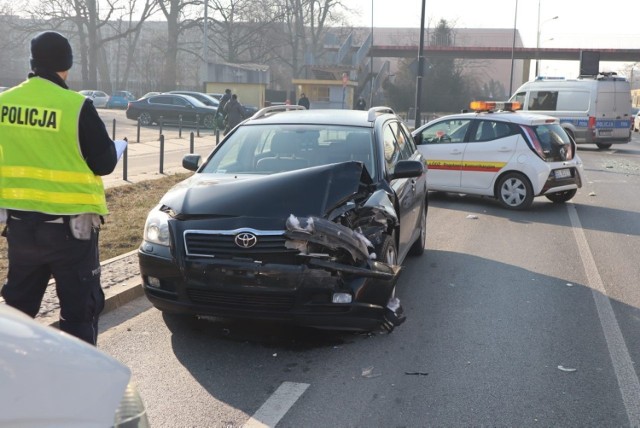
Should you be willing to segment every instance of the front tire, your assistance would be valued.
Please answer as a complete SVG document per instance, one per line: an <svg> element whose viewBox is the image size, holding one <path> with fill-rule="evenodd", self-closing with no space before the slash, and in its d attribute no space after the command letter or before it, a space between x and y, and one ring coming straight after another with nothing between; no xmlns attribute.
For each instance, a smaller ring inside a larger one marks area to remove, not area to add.
<svg viewBox="0 0 640 428"><path fill-rule="evenodd" d="M382 328L390 334L395 328L403 323L406 319L399 301L395 296L395 285L389 294L382 322ZM394 235L385 235L384 241L379 248L378 253L378 260L391 265L397 265L398 261L397 247L396 246Z"/></svg>
<svg viewBox="0 0 640 428"><path fill-rule="evenodd" d="M396 244L393 235L385 235L384 240L380 246L377 253L378 255L377 259L382 262L392 265L396 265L398 256Z"/></svg>
<svg viewBox="0 0 640 428"><path fill-rule="evenodd" d="M152 116L149 112L143 111L139 116L138 120L142 126L148 126L152 124L153 122Z"/></svg>
<svg viewBox="0 0 640 428"><path fill-rule="evenodd" d="M496 191L496 196L502 206L509 209L518 210L523 210L529 208L533 201L533 189L527 177L519 173L512 172L504 175L499 182Z"/></svg>
<svg viewBox="0 0 640 428"><path fill-rule="evenodd" d="M564 203L568 201L574 197L577 192L576 188L571 190L563 191L549 194L545 195L546 198L554 203Z"/></svg>

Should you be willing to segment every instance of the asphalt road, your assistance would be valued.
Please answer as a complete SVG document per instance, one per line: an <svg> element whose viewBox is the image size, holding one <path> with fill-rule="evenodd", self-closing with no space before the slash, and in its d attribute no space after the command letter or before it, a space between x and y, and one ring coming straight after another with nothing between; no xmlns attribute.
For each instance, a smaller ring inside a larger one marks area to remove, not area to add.
<svg viewBox="0 0 640 428"><path fill-rule="evenodd" d="M637 196L640 183L640 139L636 132L633 143L603 151L587 146L579 148L587 180L571 203L557 205L538 197L528 212L505 211L495 201L485 198L432 194L428 220L428 249L422 257L407 259L397 291L409 319L391 334L328 333L274 325L212 320L182 321L164 317L142 297L103 317L98 346L130 367L147 406L152 427L225 427L248 426L321 427L514 426L615 427L640 425L640 389L636 362L640 360L640 254L640 200Z"/></svg>

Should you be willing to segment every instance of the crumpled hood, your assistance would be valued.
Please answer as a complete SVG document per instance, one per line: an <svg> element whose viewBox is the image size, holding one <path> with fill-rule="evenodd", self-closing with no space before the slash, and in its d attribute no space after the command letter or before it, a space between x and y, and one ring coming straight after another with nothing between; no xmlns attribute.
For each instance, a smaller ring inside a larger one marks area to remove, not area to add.
<svg viewBox="0 0 640 428"><path fill-rule="evenodd" d="M361 163L357 162L346 162L257 177L250 175L235 176L231 174L197 174L175 187L162 198L161 203L172 210L175 216L231 217L236 216L263 217L279 217L286 218L290 215L324 217L335 208L349 199L358 192L362 183L367 184L371 183L371 179Z"/></svg>

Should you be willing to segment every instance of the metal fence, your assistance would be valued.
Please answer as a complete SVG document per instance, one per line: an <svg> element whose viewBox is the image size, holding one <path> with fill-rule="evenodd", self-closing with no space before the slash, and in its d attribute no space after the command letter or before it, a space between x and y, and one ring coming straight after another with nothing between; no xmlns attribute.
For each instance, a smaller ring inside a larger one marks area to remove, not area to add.
<svg viewBox="0 0 640 428"><path fill-rule="evenodd" d="M159 141L159 173L164 174L165 143L164 122L160 116L158 128L158 139L143 141ZM201 137L201 128L199 124L199 117L196 117L195 131L189 130L189 153L194 154L195 140L196 137ZM128 148L122 153L123 180L128 180ZM184 124L180 115L177 125L177 134L178 138L183 138ZM136 129L136 140L128 143L141 143L141 123L138 119ZM112 121L112 130L111 139L116 140L117 121L114 117ZM212 130L215 139L216 146L220 140L220 129L216 127Z"/></svg>

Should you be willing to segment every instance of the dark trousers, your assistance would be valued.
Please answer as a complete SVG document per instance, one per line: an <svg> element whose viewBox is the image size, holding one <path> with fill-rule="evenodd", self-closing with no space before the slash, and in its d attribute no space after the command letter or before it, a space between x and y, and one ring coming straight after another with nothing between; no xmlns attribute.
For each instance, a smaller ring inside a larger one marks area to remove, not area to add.
<svg viewBox="0 0 640 428"><path fill-rule="evenodd" d="M50 276L54 277L56 284L56 291L60 304L60 329L91 344L96 345L98 332L98 317L104 306L105 299L100 282L100 268L98 248L98 232L94 231L89 240L77 240L71 234L67 219L62 222L48 222L27 217L18 219L10 216L7 223L8 255L9 264L7 282L2 289L2 296L8 304L34 317L38 314Z"/></svg>

